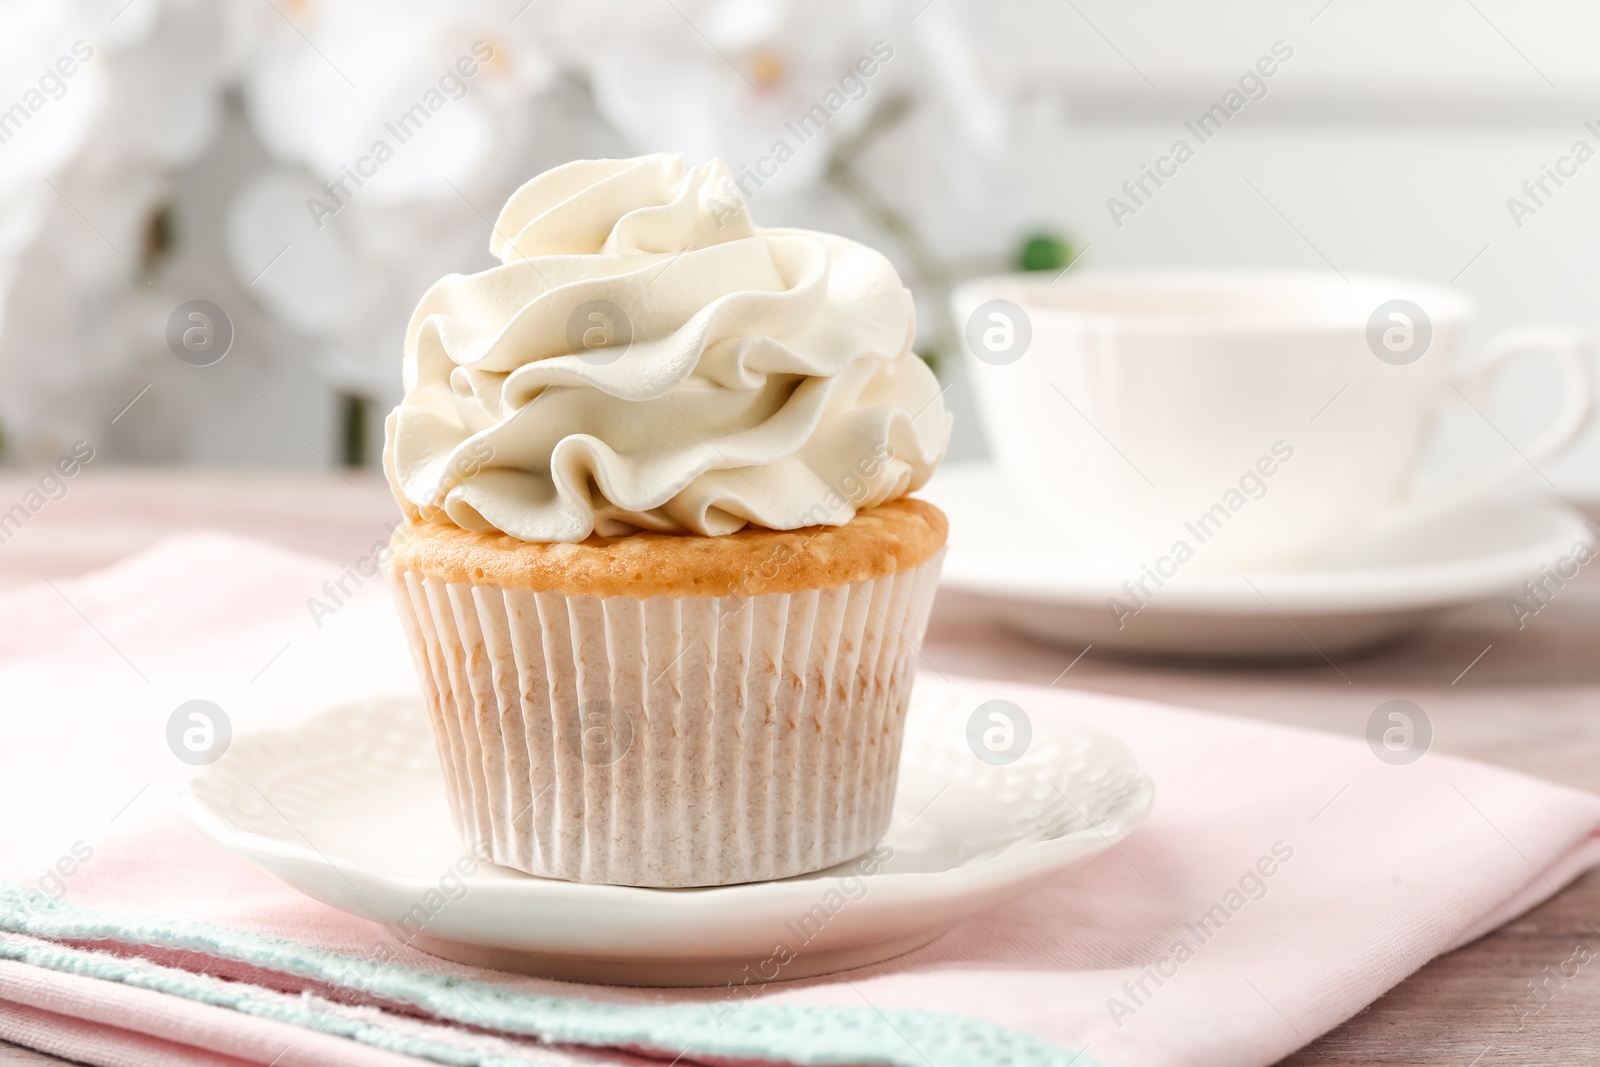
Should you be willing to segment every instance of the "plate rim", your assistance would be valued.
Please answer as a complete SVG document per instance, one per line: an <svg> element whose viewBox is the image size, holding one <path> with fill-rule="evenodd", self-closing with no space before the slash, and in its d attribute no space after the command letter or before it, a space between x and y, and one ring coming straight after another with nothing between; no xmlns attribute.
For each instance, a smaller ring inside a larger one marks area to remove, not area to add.
<svg viewBox="0 0 1600 1067"><path fill-rule="evenodd" d="M1031 841L1007 851L943 871L879 871L869 876L874 887L906 890L925 900L955 900L989 888L1025 882L1085 862L1113 848L1141 826L1155 803L1155 782L1115 733L1060 713L1060 721L1076 731L1100 736L1117 746L1139 788L1117 808L1119 819L1090 825L1060 836ZM631 908L647 903L652 912L672 911L684 919L708 908L713 915L732 899L774 907L791 905L798 896L809 899L839 876L816 871L784 879L715 886L668 888L581 883L539 877L503 867L508 877L478 882L469 896L520 899L530 904L599 904ZM209 803L202 793L206 782L228 772L218 764L203 769L183 783L178 794L183 812L195 827L212 842L282 879L272 861L333 872L406 899L435 887L436 878L388 873L361 861L337 859L317 847L239 828ZM250 731L234 741L291 739L320 719L375 703L424 705L420 694L368 696L324 707L292 726ZM381 922L388 920L316 897L324 903Z"/></svg>
<svg viewBox="0 0 1600 1067"><path fill-rule="evenodd" d="M1561 530L1523 547L1451 562L1410 566L1286 570L1195 571L1151 600L1143 611L1172 615L1273 615L1274 608L1309 615L1341 616L1386 612L1418 612L1469 603L1514 587L1517 577L1533 573L1552 551L1564 551L1580 540L1595 549L1596 540L1579 510L1560 499L1515 501L1491 496L1474 502L1501 509L1537 512ZM941 584L960 591L1051 606L1104 608L1105 599L1124 595L1109 577L1065 570L1023 572L1001 556L978 553L951 542L943 565ZM951 465L944 473L977 480L981 471L994 475L998 467L990 460ZM937 506L955 512L935 499Z"/></svg>

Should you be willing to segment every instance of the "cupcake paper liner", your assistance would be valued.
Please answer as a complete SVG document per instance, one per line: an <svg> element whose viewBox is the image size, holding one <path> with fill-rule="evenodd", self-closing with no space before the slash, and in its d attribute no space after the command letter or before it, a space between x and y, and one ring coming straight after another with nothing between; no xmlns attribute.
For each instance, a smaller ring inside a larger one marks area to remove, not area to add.
<svg viewBox="0 0 1600 1067"><path fill-rule="evenodd" d="M886 831L892 809L906 709L943 550L925 563L897 574L836 588L743 596L580 596L450 582L398 567L388 573L418 668L443 766L451 807L463 841L479 858L536 875L582 882L664 887L716 885L782 878L825 868L867 851Z"/></svg>

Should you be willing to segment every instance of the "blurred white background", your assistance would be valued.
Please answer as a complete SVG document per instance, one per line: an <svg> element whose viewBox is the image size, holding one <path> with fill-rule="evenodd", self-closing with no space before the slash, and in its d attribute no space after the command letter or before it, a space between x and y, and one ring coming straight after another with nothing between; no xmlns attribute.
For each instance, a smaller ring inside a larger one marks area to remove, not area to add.
<svg viewBox="0 0 1600 1067"><path fill-rule="evenodd" d="M382 415L398 399L400 338L415 298L443 272L486 268L489 226L507 194L534 173L571 158L671 150L753 166L782 138L796 151L750 199L758 222L842 230L891 254L920 299L920 349L935 358L959 420L953 458L984 454L943 312L949 281L1012 266L1030 233L1064 235L1080 268L1241 264L1398 274L1450 283L1476 300L1481 314L1467 346L1514 324L1566 321L1598 333L1600 160L1583 165L1518 225L1506 203L1581 139L1600 151L1600 75L1600 11L1587 4L1490 0L1181 3L1066 0L819 2L648 0L378 3L373 0L93 0L49 5L0 3L0 422L6 463L39 464L87 438L103 462L304 465L374 462ZM1556 404L1553 374L1515 366L1488 423L1468 410L1446 416L1425 476L1478 465L1533 437ZM1115 221L1106 203L1279 42L1292 51L1255 99L1133 215ZM213 300L231 319L236 336L226 359L205 368L179 362L165 340L171 313L189 299ZM880 40L894 55L843 87L823 133L801 145L785 126L819 103ZM1547 472L1566 493L1600 493L1600 430ZM342 179L382 139L394 153L335 203L323 183ZM420 103L428 116L403 144L386 126ZM308 200L338 207L316 224Z"/></svg>

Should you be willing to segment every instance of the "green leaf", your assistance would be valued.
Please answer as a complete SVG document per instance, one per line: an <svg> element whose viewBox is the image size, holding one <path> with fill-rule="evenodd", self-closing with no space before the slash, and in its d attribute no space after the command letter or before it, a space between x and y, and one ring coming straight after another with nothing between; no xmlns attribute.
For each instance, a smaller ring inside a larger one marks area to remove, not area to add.
<svg viewBox="0 0 1600 1067"><path fill-rule="evenodd" d="M1073 249L1065 238L1049 232L1039 232L1027 237L1018 252L1017 265L1021 271L1059 271L1073 261Z"/></svg>

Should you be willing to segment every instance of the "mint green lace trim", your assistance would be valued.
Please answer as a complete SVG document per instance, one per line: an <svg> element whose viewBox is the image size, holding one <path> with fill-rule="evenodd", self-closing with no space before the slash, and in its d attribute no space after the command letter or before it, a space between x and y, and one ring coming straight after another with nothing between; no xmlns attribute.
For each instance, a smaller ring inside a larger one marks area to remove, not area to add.
<svg viewBox="0 0 1600 1067"><path fill-rule="evenodd" d="M442 1020L561 1045L650 1049L669 1057L755 1059L802 1064L881 1064L905 1067L1102 1067L1065 1047L982 1020L920 1009L769 1004L751 1000L671 1005L615 1005L580 998L530 995L376 960L351 957L286 940L199 922L153 918L113 918L52 900L25 887L0 883L0 930L50 941L101 941L202 954L329 985L360 991L389 1002L409 1005ZM227 989L188 980L170 969L151 970L107 953L0 942L0 956L58 971L128 984L265 1017L433 1061L475 1067L514 1067L524 1061L439 1045L312 1010L253 998L249 984L233 983Z"/></svg>

